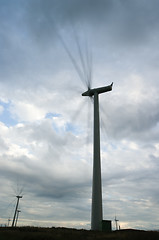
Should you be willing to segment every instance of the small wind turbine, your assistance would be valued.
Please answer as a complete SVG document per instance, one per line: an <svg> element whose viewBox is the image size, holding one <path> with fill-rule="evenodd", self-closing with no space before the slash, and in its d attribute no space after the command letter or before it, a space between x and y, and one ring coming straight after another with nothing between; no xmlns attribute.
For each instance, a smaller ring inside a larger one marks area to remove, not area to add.
<svg viewBox="0 0 159 240"><path fill-rule="evenodd" d="M23 197L19 195L15 197L17 197L17 202L15 210L13 219L12 223L12 227L16 226L15 225L15 222L18 211L19 200Z"/></svg>
<svg viewBox="0 0 159 240"><path fill-rule="evenodd" d="M8 220L8 227L9 227L11 219L9 217Z"/></svg>
<svg viewBox="0 0 159 240"><path fill-rule="evenodd" d="M15 224L15 228L17 225L19 214L21 211L19 210L17 210L17 214Z"/></svg>
<svg viewBox="0 0 159 240"><path fill-rule="evenodd" d="M115 217L114 221L115 219L116 230L118 230L118 224L116 223L120 220L117 220L116 215Z"/></svg>

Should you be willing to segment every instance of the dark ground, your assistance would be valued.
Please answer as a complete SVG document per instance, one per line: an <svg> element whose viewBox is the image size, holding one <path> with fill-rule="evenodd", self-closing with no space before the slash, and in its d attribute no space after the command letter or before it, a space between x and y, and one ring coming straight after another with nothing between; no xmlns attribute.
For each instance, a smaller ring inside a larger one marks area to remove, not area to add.
<svg viewBox="0 0 159 240"><path fill-rule="evenodd" d="M117 231L114 231L110 233L100 232L96 231L80 230L65 228L48 228L26 227L18 227L14 228L8 227L1 227L0 230L0 240L159 240L159 232L153 231L143 231L130 229Z"/></svg>

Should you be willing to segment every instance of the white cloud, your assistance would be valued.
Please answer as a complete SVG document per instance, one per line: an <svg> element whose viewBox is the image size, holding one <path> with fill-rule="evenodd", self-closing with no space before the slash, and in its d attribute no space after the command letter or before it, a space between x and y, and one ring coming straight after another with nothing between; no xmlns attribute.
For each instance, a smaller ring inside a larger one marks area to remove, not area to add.
<svg viewBox="0 0 159 240"><path fill-rule="evenodd" d="M12 104L11 110L11 114L20 121L36 121L41 119L45 117L45 112L44 110L37 107L31 103L20 102L16 102L16 104L15 102L13 106Z"/></svg>

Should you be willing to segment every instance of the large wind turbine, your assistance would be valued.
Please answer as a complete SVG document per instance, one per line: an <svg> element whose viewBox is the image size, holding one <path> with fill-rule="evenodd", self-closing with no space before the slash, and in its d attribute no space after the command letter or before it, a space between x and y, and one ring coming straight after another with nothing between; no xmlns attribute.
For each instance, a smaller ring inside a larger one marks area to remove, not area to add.
<svg viewBox="0 0 159 240"><path fill-rule="evenodd" d="M74 32L75 42L77 47L77 51L79 56L79 60L80 64L79 65L75 58L72 54L64 40L60 34L58 34L60 40L73 65L80 79L88 89L87 91L82 94L82 96L94 97L94 140L93 167L93 173L92 196L92 202L91 225L91 229L94 230L101 230L103 217L102 204L102 190L101 171L100 148L100 132L99 109L99 100L98 95L112 90L112 88L113 82L111 85L98 88L91 89L92 77L92 56L90 52L88 50L88 46L86 46L85 51L85 56L83 55L81 47L79 40L75 31Z"/></svg>
<svg viewBox="0 0 159 240"><path fill-rule="evenodd" d="M113 82L111 85L103 87L98 88L90 89L82 94L82 96L87 96L91 97L94 96L94 136L93 155L93 174L92 193L92 203L91 222L91 229L94 230L101 230L102 220L103 220L102 201L102 188L101 169L100 150L100 130L99 111L99 99L98 95L112 90L112 88Z"/></svg>

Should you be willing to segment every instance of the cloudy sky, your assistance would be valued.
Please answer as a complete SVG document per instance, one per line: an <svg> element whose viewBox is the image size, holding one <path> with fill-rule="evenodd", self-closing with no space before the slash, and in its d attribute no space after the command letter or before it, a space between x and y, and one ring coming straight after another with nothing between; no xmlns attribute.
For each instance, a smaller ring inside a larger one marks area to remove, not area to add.
<svg viewBox="0 0 159 240"><path fill-rule="evenodd" d="M115 214L120 221L121 228L159 229L159 191L158 187L159 177L159 93L159 50L158 46L159 32L159 1L154 0L28 0L0 0L0 167L1 196L0 201L0 224L7 223L8 219L13 217L17 194L23 195L20 205L19 225L50 226L59 226L83 228L90 228L92 166L92 148L93 105L89 98L80 95L87 90L87 86L82 77L88 77L92 87L98 87L110 84L114 81L113 91L100 96L102 177L103 189L103 218L114 221Z"/></svg>

